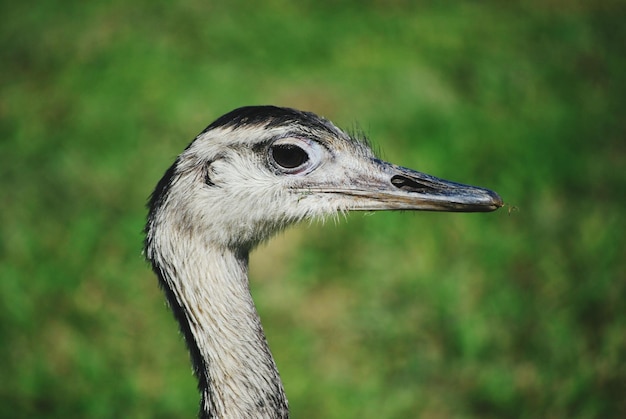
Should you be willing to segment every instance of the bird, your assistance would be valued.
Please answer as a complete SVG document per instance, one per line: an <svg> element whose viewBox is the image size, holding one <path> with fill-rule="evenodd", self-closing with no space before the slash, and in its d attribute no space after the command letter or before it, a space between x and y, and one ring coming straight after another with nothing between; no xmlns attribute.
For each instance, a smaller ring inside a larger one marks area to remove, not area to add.
<svg viewBox="0 0 626 419"><path fill-rule="evenodd" d="M187 344L200 395L199 418L289 418L288 401L249 289L248 268L249 254L257 245L288 226L306 219L322 218L351 211L418 210L461 212L489 212L504 206L501 197L491 190L452 182L383 161L375 154L364 135L348 134L328 120L313 113L294 109L267 105L238 108L216 119L193 140L175 160L157 184L148 201L148 213L145 231L144 254L156 275Z"/></svg>

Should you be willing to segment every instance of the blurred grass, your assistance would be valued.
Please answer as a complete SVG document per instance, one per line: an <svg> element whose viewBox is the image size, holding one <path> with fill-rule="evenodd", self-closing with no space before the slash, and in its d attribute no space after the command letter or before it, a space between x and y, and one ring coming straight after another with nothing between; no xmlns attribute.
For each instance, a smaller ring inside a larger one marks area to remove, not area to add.
<svg viewBox="0 0 626 419"><path fill-rule="evenodd" d="M193 137L216 117L240 105L272 103L315 111L350 129L358 123L391 161L450 179L494 188L516 209L487 215L393 213L349 216L349 222L305 225L292 229L252 255L252 288L290 400L293 417L424 417L617 418L626 417L626 264L624 256L626 185L626 32L623 2L402 2L247 2L139 2L63 1L0 3L0 187L5 204L0 207L0 417L190 417L196 414L198 397L184 346L154 278L140 256L146 199L164 170Z"/></svg>

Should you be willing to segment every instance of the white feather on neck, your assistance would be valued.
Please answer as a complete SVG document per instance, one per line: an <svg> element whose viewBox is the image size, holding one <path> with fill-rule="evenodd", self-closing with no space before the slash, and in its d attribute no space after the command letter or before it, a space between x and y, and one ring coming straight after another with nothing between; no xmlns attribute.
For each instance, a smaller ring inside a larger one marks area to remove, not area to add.
<svg viewBox="0 0 626 419"><path fill-rule="evenodd" d="M210 413L211 417L248 417L271 418L288 416L286 396L249 290L247 253L238 255L234 252L180 232L171 231L166 235L170 240L154 243L152 249L155 260L162 268L163 280L175 296L179 306L184 309L193 339L206 365L208 382L207 388L202 388L202 411Z"/></svg>

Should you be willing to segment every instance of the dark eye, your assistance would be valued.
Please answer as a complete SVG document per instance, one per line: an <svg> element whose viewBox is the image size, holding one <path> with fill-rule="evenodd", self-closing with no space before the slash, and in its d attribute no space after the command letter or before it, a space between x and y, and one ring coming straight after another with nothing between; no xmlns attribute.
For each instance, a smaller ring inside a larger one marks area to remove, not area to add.
<svg viewBox="0 0 626 419"><path fill-rule="evenodd" d="M288 169L294 169L306 163L309 159L309 154L301 148L293 144L276 144L271 147L271 156L276 163L283 168Z"/></svg>

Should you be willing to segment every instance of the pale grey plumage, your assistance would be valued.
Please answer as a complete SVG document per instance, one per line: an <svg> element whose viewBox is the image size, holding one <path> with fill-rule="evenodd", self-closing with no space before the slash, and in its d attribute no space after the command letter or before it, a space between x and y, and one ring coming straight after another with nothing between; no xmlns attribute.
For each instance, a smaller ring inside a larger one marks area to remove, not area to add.
<svg viewBox="0 0 626 419"><path fill-rule="evenodd" d="M323 216L343 211L399 209L452 211L490 211L502 206L501 198L489 190L452 183L378 160L366 143L352 138L328 121L313 114L286 108L264 106L240 108L222 116L203 131L176 160L158 184L150 200L146 234L145 253L159 279L189 347L202 398L200 417L288 418L287 399L249 291L247 273L249 252L259 243L289 225L306 218Z"/></svg>

